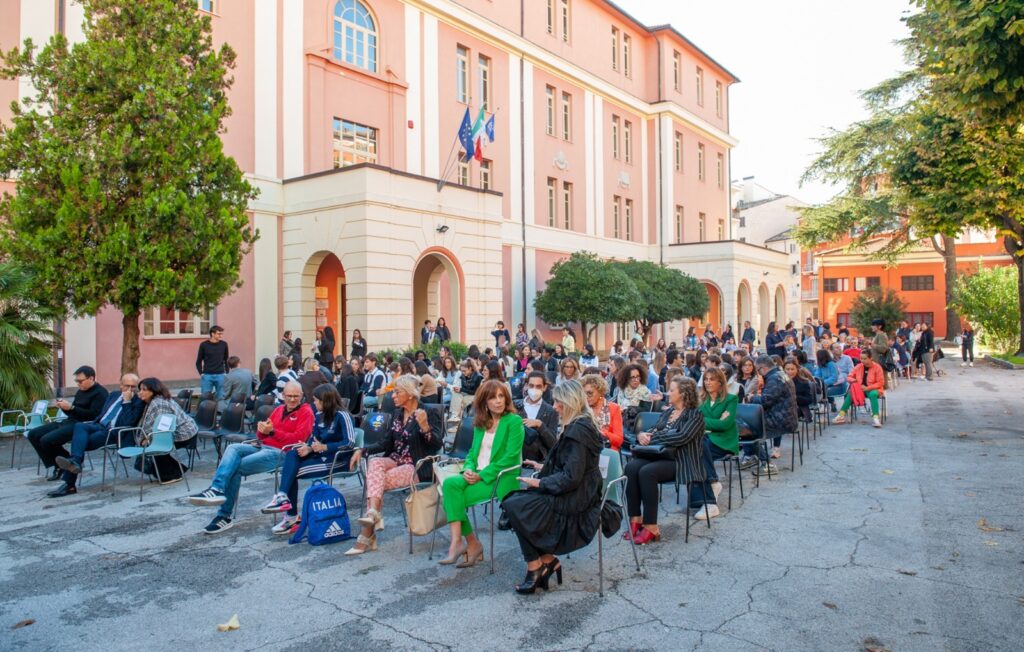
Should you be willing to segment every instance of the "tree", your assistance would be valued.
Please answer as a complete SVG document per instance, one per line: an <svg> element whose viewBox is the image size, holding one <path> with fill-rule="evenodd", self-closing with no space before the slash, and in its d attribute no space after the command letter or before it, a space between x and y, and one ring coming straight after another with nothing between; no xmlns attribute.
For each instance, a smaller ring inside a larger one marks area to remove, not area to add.
<svg viewBox="0 0 1024 652"><path fill-rule="evenodd" d="M53 351L58 339L55 333L49 328L48 323L58 317L56 312L34 302L29 298L35 281L26 271L9 262L0 263L0 370L0 404L3 408L20 409L49 394L49 378L53 370Z"/></svg>
<svg viewBox="0 0 1024 652"><path fill-rule="evenodd" d="M602 323L632 321L643 311L641 295L633 281L620 267L606 262L589 252L575 252L570 258L558 261L552 266L546 289L537 293L534 303L537 316L549 323L570 322L580 322L581 330L585 343L589 343L598 324Z"/></svg>
<svg viewBox="0 0 1024 652"><path fill-rule="evenodd" d="M17 193L0 198L0 247L36 276L32 294L43 304L71 314L94 314L108 304L123 312L122 373L137 370L140 312L149 306L166 306L189 312L204 311L239 286L238 267L257 236L250 227L245 207L255 194L233 159L224 154L220 138L229 109L227 96L236 54L226 45L214 51L208 17L200 17L193 4L174 0L127 3L117 0L84 0L86 41L70 48L64 36L57 35L37 54L31 41L0 56L0 75L31 81L37 95L23 105L12 104L12 125L0 131L0 178L17 178Z"/></svg>
<svg viewBox="0 0 1024 652"><path fill-rule="evenodd" d="M954 300L961 313L974 325L979 328L981 336L985 343L1002 353L1011 351L1020 339L1020 324L1017 318L1020 311L1019 297L1016 288L1016 276L1012 268L1006 267L983 268L979 261L978 270L974 273L958 277L954 293Z"/></svg>
<svg viewBox="0 0 1024 652"><path fill-rule="evenodd" d="M907 305L893 289L876 287L871 287L859 293L852 303L850 309L850 322L862 334L871 333L870 326L873 320L881 319L885 322L887 330L892 330L895 325L905 318Z"/></svg>
<svg viewBox="0 0 1024 652"><path fill-rule="evenodd" d="M612 263L623 271L636 286L640 294L641 300L640 310L634 318L645 342L652 329L656 324L699 316L707 313L709 302L706 289L700 282L677 269L668 267L649 261L638 261L631 258L627 261Z"/></svg>

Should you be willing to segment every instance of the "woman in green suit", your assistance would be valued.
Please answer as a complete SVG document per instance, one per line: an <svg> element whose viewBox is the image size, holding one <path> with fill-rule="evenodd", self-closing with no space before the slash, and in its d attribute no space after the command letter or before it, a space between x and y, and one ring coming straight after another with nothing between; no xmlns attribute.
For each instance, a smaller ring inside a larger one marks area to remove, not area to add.
<svg viewBox="0 0 1024 652"><path fill-rule="evenodd" d="M702 484L696 484L691 492L691 507L703 507L703 497L707 494L708 510L700 509L694 517L698 519L712 518L720 514L717 504L717 496L722 487L717 478L714 462L728 455L737 455L739 451L738 434L736 419L738 397L728 392L726 376L718 367L710 367L703 373L700 410L704 416L706 434L704 442L703 461L707 474L707 481Z"/></svg>
<svg viewBox="0 0 1024 652"><path fill-rule="evenodd" d="M496 498L499 502L507 494L519 488L518 473L511 471L498 478L500 472L507 469L517 469L521 466L524 435L523 420L516 412L507 383L493 379L484 382L474 396L474 439L460 475L449 477L443 483L443 504L451 532L451 543L448 556L438 562L447 565L465 557L456 567L465 568L483 560L483 545L473 532L467 513L467 506L479 503L490 498L497 482Z"/></svg>

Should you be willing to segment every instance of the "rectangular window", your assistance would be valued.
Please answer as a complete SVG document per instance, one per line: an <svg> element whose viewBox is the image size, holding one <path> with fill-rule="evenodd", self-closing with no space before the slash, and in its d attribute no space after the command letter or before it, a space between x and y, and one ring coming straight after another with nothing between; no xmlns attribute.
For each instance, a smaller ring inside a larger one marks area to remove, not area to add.
<svg viewBox="0 0 1024 652"><path fill-rule="evenodd" d="M675 243L684 243L684 207L678 204L675 209L674 239Z"/></svg>
<svg viewBox="0 0 1024 652"><path fill-rule="evenodd" d="M723 113L723 99L724 89L723 84L719 81L715 81L715 112L717 117L722 117Z"/></svg>
<svg viewBox="0 0 1024 652"><path fill-rule="evenodd" d="M571 121L572 99L571 94L564 92L562 94L562 140L571 141Z"/></svg>
<svg viewBox="0 0 1024 652"><path fill-rule="evenodd" d="M200 10L211 13L215 13L216 4L215 0L199 0L199 6Z"/></svg>
<svg viewBox="0 0 1024 652"><path fill-rule="evenodd" d="M825 278L822 283L823 291L827 293L834 292L845 292L849 290L849 278Z"/></svg>
<svg viewBox="0 0 1024 652"><path fill-rule="evenodd" d="M633 241L633 199L625 199L625 236L626 240Z"/></svg>
<svg viewBox="0 0 1024 652"><path fill-rule="evenodd" d="M567 43L570 41L570 0L561 0L561 26L562 32L561 36L563 41Z"/></svg>
<svg viewBox="0 0 1024 652"><path fill-rule="evenodd" d="M571 230L572 226L572 184L568 182L563 182L562 186L563 198L563 218L564 228L567 230Z"/></svg>
<svg viewBox="0 0 1024 652"><path fill-rule="evenodd" d="M612 69L618 71L619 43L619 32L618 28L613 26L611 29L611 52L612 56L611 60L612 64Z"/></svg>
<svg viewBox="0 0 1024 652"><path fill-rule="evenodd" d="M621 198L618 196L614 196L612 208L613 212L613 238L621 238Z"/></svg>
<svg viewBox="0 0 1024 652"><path fill-rule="evenodd" d="M704 72L702 68L698 67L696 69L696 95L698 106L704 106L704 95L703 91L704 87Z"/></svg>
<svg viewBox="0 0 1024 652"><path fill-rule="evenodd" d="M555 136L555 89L551 86L546 86L545 92L546 96L546 135Z"/></svg>
<svg viewBox="0 0 1024 652"><path fill-rule="evenodd" d="M178 337L187 338L191 337L199 338L208 336L210 327L213 317L212 311L201 314L195 314L170 308L156 307L150 307L143 310L143 336L149 338L173 338Z"/></svg>
<svg viewBox="0 0 1024 652"><path fill-rule="evenodd" d="M612 150L613 158L617 160L620 158L619 134L620 128L620 117L613 115L612 118Z"/></svg>
<svg viewBox="0 0 1024 652"><path fill-rule="evenodd" d="M470 165L468 161L465 161L465 153L460 151L458 166L458 184L465 186L470 186Z"/></svg>
<svg viewBox="0 0 1024 652"><path fill-rule="evenodd" d="M631 38L629 35L623 34L623 72L627 77L631 76Z"/></svg>
<svg viewBox="0 0 1024 652"><path fill-rule="evenodd" d="M674 166L676 172L683 172L683 138L681 132L675 132L674 147Z"/></svg>
<svg viewBox="0 0 1024 652"><path fill-rule="evenodd" d="M901 276L901 289L904 291L919 291L934 290L934 276L930 275L921 275L917 276Z"/></svg>
<svg viewBox="0 0 1024 652"><path fill-rule="evenodd" d="M700 211L698 219L698 233L700 242L704 242L706 239L706 214Z"/></svg>
<svg viewBox="0 0 1024 652"><path fill-rule="evenodd" d="M799 272L799 265L797 264L791 264L791 275L797 275Z"/></svg>
<svg viewBox="0 0 1024 652"><path fill-rule="evenodd" d="M632 136L631 121L624 121L624 156L626 164L630 164L632 160Z"/></svg>
<svg viewBox="0 0 1024 652"><path fill-rule="evenodd" d="M556 195L557 181L553 178L547 178L547 204L548 226L554 227L556 223Z"/></svg>
<svg viewBox="0 0 1024 652"><path fill-rule="evenodd" d="M716 161L716 174L717 184L718 188L724 188L724 175L725 171L724 154L718 153Z"/></svg>
<svg viewBox="0 0 1024 652"><path fill-rule="evenodd" d="M681 54L677 51L673 51L673 81L675 92L681 92L682 85L681 74Z"/></svg>
<svg viewBox="0 0 1024 652"><path fill-rule="evenodd" d="M468 104L469 100L468 92L469 80L469 50L462 45L457 46L456 67L456 79L457 101L461 103Z"/></svg>
<svg viewBox="0 0 1024 652"><path fill-rule="evenodd" d="M836 320L837 328L848 328L850 325L850 317L849 313L837 313Z"/></svg>
<svg viewBox="0 0 1024 652"><path fill-rule="evenodd" d="M880 287L880 277L873 276L871 277L855 277L854 282L854 290L860 292L873 287Z"/></svg>
<svg viewBox="0 0 1024 652"><path fill-rule="evenodd" d="M485 159L480 162L480 188L486 190L491 189L492 161Z"/></svg>
<svg viewBox="0 0 1024 652"><path fill-rule="evenodd" d="M795 254L797 253L796 248L797 248L795 243L791 243L789 246L789 253L791 254Z"/></svg>
<svg viewBox="0 0 1024 652"><path fill-rule="evenodd" d="M491 58L481 55L478 58L479 98L480 108L486 111L491 111L491 78L490 74L491 66Z"/></svg>
<svg viewBox="0 0 1024 652"><path fill-rule="evenodd" d="M726 239L725 232L725 219L719 219L718 221L717 238L719 241L723 241Z"/></svg>
<svg viewBox="0 0 1024 652"><path fill-rule="evenodd" d="M914 312L905 314L905 320L912 325L919 323L924 323L930 326L933 326L933 313L929 312Z"/></svg>
<svg viewBox="0 0 1024 652"><path fill-rule="evenodd" d="M378 150L377 129L338 118L333 118L333 162L335 169L361 163L377 163Z"/></svg>
<svg viewBox="0 0 1024 652"><path fill-rule="evenodd" d="M698 178L701 182L705 180L705 148L704 144L698 144L698 171Z"/></svg>
<svg viewBox="0 0 1024 652"><path fill-rule="evenodd" d="M547 0L547 33L553 35L555 28L555 0Z"/></svg>

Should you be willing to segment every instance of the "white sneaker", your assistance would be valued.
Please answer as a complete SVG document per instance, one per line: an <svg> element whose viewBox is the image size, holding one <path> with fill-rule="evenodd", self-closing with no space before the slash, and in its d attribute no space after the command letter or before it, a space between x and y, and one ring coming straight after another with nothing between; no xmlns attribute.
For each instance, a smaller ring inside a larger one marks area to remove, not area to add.
<svg viewBox="0 0 1024 652"><path fill-rule="evenodd" d="M879 415L873 415L872 419L872 423L873 427L877 428L881 428L882 426Z"/></svg>
<svg viewBox="0 0 1024 652"><path fill-rule="evenodd" d="M970 367L974 367L973 361L971 361L968 366Z"/></svg>
<svg viewBox="0 0 1024 652"><path fill-rule="evenodd" d="M718 482L712 482L711 487L716 500L721 492L723 487L722 483Z"/></svg>
<svg viewBox="0 0 1024 652"><path fill-rule="evenodd" d="M272 533L276 535L284 535L291 534L293 529L299 524L300 518L298 515L294 516L285 515L279 523L272 527Z"/></svg>
<svg viewBox="0 0 1024 652"><path fill-rule="evenodd" d="M966 362L962 362L960 366L963 367L967 367L968 365L968 363Z"/></svg>
<svg viewBox="0 0 1024 652"><path fill-rule="evenodd" d="M704 520L716 517L720 515L720 510L716 504L709 504L707 507L707 514L705 510L702 506L693 517L698 520Z"/></svg>

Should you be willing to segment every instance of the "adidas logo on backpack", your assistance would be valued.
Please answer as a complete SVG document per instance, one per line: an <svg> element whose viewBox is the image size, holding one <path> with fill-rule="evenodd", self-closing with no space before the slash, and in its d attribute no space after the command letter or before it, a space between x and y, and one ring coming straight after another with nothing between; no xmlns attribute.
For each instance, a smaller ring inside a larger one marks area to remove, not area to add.
<svg viewBox="0 0 1024 652"><path fill-rule="evenodd" d="M319 480L315 480L305 493L303 498L301 523L288 543L298 543L307 538L311 545L319 545L341 541L352 538L350 522L344 497L337 489Z"/></svg>

